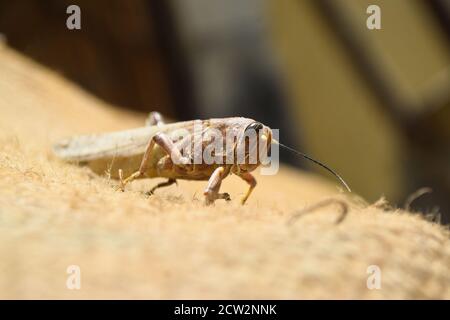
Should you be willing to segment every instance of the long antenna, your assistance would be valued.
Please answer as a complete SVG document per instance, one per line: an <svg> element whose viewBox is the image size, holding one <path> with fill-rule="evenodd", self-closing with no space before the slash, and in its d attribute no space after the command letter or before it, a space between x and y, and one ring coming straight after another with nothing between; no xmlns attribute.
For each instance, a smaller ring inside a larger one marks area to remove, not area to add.
<svg viewBox="0 0 450 320"><path fill-rule="evenodd" d="M283 144L278 141L274 139L272 139L272 141L292 152L305 158L309 160L322 167L334 175L345 187L350 193L352 191L351 190L347 184L339 174L338 174L333 170L324 164L317 160L312 158L309 156L303 153Z"/></svg>

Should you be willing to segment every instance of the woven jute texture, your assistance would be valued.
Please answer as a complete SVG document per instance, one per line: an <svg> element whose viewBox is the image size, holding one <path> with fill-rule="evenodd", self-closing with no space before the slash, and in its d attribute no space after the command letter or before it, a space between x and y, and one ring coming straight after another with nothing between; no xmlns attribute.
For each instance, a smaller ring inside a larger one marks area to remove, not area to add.
<svg viewBox="0 0 450 320"><path fill-rule="evenodd" d="M335 183L311 174L285 167L275 176L257 176L258 184L247 205L241 207L238 201L248 187L237 177L228 177L221 189L231 194L231 203L217 202L214 207L203 206L202 192L206 182L182 181L149 197L144 194L161 179L135 181L123 193L116 191L117 182L94 174L86 168L60 162L51 152L51 143L71 135L123 129L143 125L144 116L128 113L100 101L64 79L61 75L40 66L3 45L0 52L0 298L212 298L279 298L292 299L329 298L333 299L424 298L450 298L450 243L447 229L424 218L419 214L391 208L382 203L368 204L354 196L344 196ZM338 198L349 205L348 216L339 224L334 224L341 210L339 205L331 204L301 217L292 224L286 224L292 214L329 197ZM68 266L78 266L81 273L81 288L76 290L67 289ZM381 289L368 289L367 282L373 281L372 266L377 266Z"/></svg>

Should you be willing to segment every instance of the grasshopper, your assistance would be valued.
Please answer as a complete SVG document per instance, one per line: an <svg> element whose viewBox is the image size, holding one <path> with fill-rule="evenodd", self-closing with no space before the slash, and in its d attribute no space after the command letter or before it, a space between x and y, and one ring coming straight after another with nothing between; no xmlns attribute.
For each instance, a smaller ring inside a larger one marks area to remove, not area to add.
<svg viewBox="0 0 450 320"><path fill-rule="evenodd" d="M235 174L244 180L248 185L247 191L241 200L242 205L246 202L257 183L251 172L260 166L264 157L270 153L272 143L276 143L322 166L338 177L348 190L350 190L340 176L323 164L295 150L283 145L272 138L272 130L261 123L251 119L239 117L217 119L185 121L166 124L160 114L156 112L151 112L144 127L128 130L102 134L78 136L60 142L54 145L53 150L58 157L64 160L88 165L93 171L100 174L108 170L111 178L120 180L118 189L124 191L126 185L136 179L161 177L167 180L154 186L147 194L153 194L156 189L172 185L179 179L190 180L203 180L208 182L204 192L206 205L212 204L218 199L231 200L229 193L219 193L222 181L231 174ZM213 151L214 162L196 162L192 159L202 159L203 155L202 151L210 147L214 143L209 134L215 132L225 139L226 148ZM248 133L255 133L255 140L247 139ZM201 123L201 130L195 130L195 123ZM200 148L191 147L196 141L200 143ZM252 160L251 156L255 150L259 151ZM177 134L181 129L185 134L181 136ZM243 150L240 160L237 153Z"/></svg>

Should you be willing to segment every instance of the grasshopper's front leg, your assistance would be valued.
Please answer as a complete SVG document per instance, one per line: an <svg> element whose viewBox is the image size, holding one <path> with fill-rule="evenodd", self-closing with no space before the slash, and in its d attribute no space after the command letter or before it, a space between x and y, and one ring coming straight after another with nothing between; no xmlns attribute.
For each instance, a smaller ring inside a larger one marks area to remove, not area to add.
<svg viewBox="0 0 450 320"><path fill-rule="evenodd" d="M216 169L215 169L210 178L208 182L208 184L204 192L205 198L205 204L208 205L213 204L216 199L225 199L226 201L230 201L231 199L228 193L219 193L220 188L222 181L225 177L225 171L224 167L220 167Z"/></svg>
<svg viewBox="0 0 450 320"><path fill-rule="evenodd" d="M245 172L246 173L241 173L239 176L245 181L249 184L249 188L247 192L243 198L242 197L241 202L242 206L246 202L253 190L256 186L257 182L253 175L251 173Z"/></svg>
<svg viewBox="0 0 450 320"><path fill-rule="evenodd" d="M123 192L126 185L127 184L145 174L147 170L147 166L152 154L155 144L159 145L168 155L172 157L173 161L179 163L190 163L189 159L183 156L178 148L174 144L170 138L164 133L158 133L154 136L153 136L148 145L144 154L139 170L134 173L127 178L123 180L121 177L120 181L120 185L119 187Z"/></svg>

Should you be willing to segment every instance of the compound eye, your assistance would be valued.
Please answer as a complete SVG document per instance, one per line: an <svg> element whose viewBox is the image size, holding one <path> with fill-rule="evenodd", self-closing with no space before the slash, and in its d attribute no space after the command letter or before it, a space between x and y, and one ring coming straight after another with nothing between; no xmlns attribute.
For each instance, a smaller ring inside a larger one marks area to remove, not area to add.
<svg viewBox="0 0 450 320"><path fill-rule="evenodd" d="M263 125L259 122L254 122L250 124L246 129L247 130L253 130L257 132L259 132L259 130L263 129Z"/></svg>

